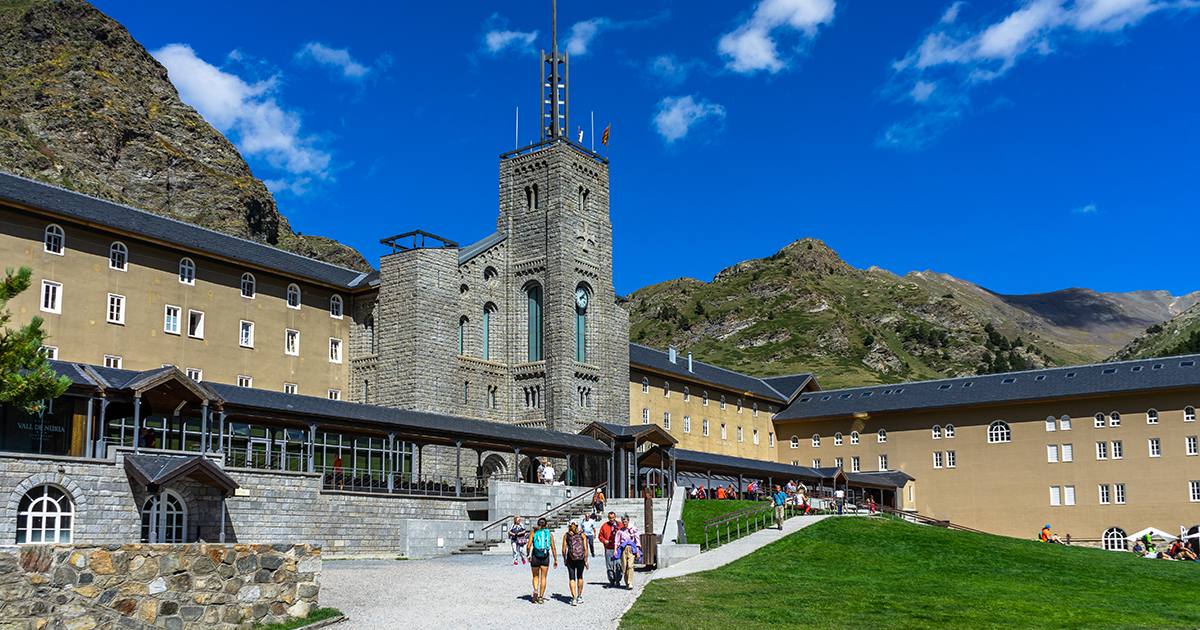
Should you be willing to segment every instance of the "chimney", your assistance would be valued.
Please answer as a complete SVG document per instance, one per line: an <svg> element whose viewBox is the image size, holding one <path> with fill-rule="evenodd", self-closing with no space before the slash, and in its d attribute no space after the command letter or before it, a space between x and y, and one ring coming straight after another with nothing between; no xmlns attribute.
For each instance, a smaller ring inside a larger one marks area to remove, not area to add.
<svg viewBox="0 0 1200 630"><path fill-rule="evenodd" d="M673 345L669 347L669 360L672 364L676 364L677 349Z"/></svg>
<svg viewBox="0 0 1200 630"><path fill-rule="evenodd" d="M689 351L687 356L688 362L688 371L691 372L693 371L692 360L692 352Z"/></svg>

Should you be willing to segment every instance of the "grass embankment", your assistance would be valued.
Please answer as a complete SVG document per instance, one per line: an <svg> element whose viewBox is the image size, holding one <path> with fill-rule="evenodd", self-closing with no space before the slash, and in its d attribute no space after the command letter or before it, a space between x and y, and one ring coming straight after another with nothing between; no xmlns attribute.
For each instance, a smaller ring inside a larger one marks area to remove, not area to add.
<svg viewBox="0 0 1200 630"><path fill-rule="evenodd" d="M1039 543L868 518L830 518L808 527L718 570L650 583L623 620L621 628L752 628L785 627L866 629L889 628L1200 628L1200 608L1195 605L1195 587L1200 571L1197 563L1143 560L1131 554Z"/></svg>
<svg viewBox="0 0 1200 630"><path fill-rule="evenodd" d="M254 626L255 630L292 630L306 626L330 618L341 616L341 612L332 608L321 608L311 611L306 617L294 619L288 622L266 625L267 626L257 624Z"/></svg>
<svg viewBox="0 0 1200 630"><path fill-rule="evenodd" d="M704 521L729 513L747 508L765 505L767 501L717 500L702 500L686 499L682 512L688 544L704 544L705 538L705 532ZM710 540L715 541L715 530L709 533ZM721 529L723 539L725 529L723 525ZM737 538L737 532L733 531L733 538Z"/></svg>

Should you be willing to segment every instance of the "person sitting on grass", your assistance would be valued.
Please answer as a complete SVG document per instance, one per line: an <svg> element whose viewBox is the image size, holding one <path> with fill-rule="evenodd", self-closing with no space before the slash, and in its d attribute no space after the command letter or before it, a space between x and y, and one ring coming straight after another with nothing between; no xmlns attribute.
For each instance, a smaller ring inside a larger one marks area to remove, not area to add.
<svg viewBox="0 0 1200 630"><path fill-rule="evenodd" d="M1143 556L1147 553L1144 547L1139 540L1133 546L1131 551L1139 556Z"/></svg>
<svg viewBox="0 0 1200 630"><path fill-rule="evenodd" d="M1039 534L1039 540L1042 542L1047 542L1059 544L1065 544L1059 537L1057 534L1051 534L1050 530L1051 526L1047 523Z"/></svg>

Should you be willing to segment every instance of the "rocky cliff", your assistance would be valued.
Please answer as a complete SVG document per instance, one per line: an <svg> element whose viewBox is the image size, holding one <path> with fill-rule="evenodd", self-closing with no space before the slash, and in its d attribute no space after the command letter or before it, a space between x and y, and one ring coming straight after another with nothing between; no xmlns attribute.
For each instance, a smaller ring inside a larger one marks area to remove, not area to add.
<svg viewBox="0 0 1200 630"><path fill-rule="evenodd" d="M0 0L0 170L192 223L349 268L365 271L372 269L361 253L327 238L295 234L264 184L254 176L234 146L190 107L182 103L164 68L123 27L83 0Z"/></svg>

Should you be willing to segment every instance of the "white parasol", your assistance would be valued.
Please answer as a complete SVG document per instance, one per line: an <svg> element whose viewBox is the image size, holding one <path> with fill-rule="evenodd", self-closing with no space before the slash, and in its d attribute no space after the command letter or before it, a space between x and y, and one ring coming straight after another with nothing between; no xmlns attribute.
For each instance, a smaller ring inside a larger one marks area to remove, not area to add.
<svg viewBox="0 0 1200 630"><path fill-rule="evenodd" d="M1148 534L1153 538L1158 538L1164 540L1178 540L1178 537L1153 527L1149 527L1132 534L1126 537L1127 540L1134 541L1139 539Z"/></svg>

